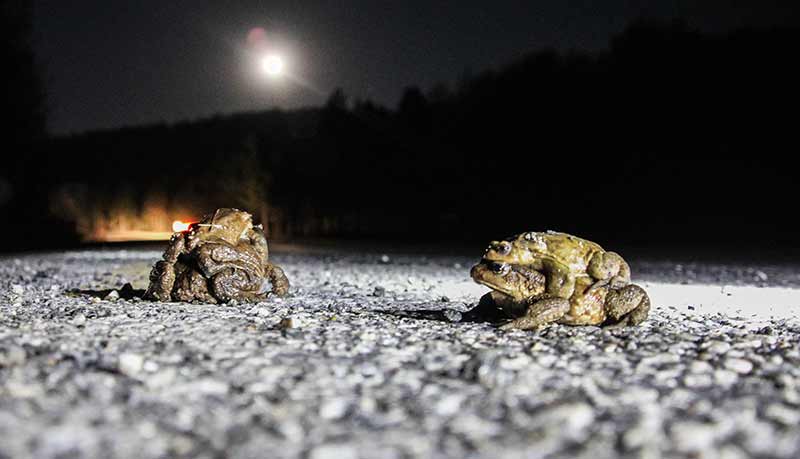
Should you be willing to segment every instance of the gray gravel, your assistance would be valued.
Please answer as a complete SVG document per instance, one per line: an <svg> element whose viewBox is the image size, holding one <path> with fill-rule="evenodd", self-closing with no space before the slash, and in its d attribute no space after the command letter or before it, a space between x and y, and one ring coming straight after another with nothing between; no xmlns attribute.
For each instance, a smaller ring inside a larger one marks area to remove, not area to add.
<svg viewBox="0 0 800 459"><path fill-rule="evenodd" d="M169 304L65 294L70 289L110 290L127 282L144 289L149 266L159 255L158 251L87 251L0 258L0 458L38 457L49 458L93 457L394 458L685 457L689 458L800 457L800 322L795 317L755 323L723 316L666 316L668 305L657 305L643 327L616 330L555 326L540 333L499 331L486 324L465 324L398 317L396 313L441 309L464 311L479 298L467 275L472 258L446 256L416 257L393 254L279 254L276 258L294 284L290 298L225 306ZM720 282L795 285L795 269L691 266L642 262L639 270L646 279L695 282L710 270Z"/></svg>

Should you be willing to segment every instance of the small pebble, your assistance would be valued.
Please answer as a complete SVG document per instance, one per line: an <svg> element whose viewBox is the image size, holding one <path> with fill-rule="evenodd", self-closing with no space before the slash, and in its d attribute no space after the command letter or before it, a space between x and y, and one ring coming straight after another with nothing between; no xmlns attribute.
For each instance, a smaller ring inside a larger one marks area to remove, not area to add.
<svg viewBox="0 0 800 459"><path fill-rule="evenodd" d="M725 387L727 387L733 384L737 381L737 373L727 370L718 369L714 371L714 379L716 384Z"/></svg>
<svg viewBox="0 0 800 459"><path fill-rule="evenodd" d="M72 322L73 324L77 326L81 326L85 325L87 320L86 317L83 313L78 313L73 317Z"/></svg>
<svg viewBox="0 0 800 459"><path fill-rule="evenodd" d="M712 365L707 362L697 360L699 361L692 361L689 365L689 371L695 373L709 373L713 371Z"/></svg>
<svg viewBox="0 0 800 459"><path fill-rule="evenodd" d="M451 309L446 309L444 312L444 316L451 322L459 322L462 318L462 313L458 311Z"/></svg>
<svg viewBox="0 0 800 459"><path fill-rule="evenodd" d="M150 360L146 360L143 366L143 370L150 373L154 373L154 372L158 371L159 367L158 363L155 362Z"/></svg>
<svg viewBox="0 0 800 459"><path fill-rule="evenodd" d="M348 409L349 404L344 398L334 398L323 403L320 408L320 418L328 420L336 420L344 417Z"/></svg>
<svg viewBox="0 0 800 459"><path fill-rule="evenodd" d="M295 316L289 316L282 319L279 323L279 328L286 329L299 328L303 326L303 321Z"/></svg>
<svg viewBox="0 0 800 459"><path fill-rule="evenodd" d="M680 451L690 453L701 453L710 452L715 440L715 430L714 426L706 423L691 421L678 422L673 425L671 429L671 436L676 448Z"/></svg>
<svg viewBox="0 0 800 459"><path fill-rule="evenodd" d="M684 377L684 384L688 387L692 388L707 387L713 385L713 380L710 374L689 374Z"/></svg>
<svg viewBox="0 0 800 459"><path fill-rule="evenodd" d="M707 346L707 351L713 354L719 355L725 353L730 350L731 346L728 342L720 341L715 341Z"/></svg>
<svg viewBox="0 0 800 459"><path fill-rule="evenodd" d="M724 362L724 367L737 373L742 374L746 374L750 373L753 369L753 363L747 360L739 358L727 358Z"/></svg>
<svg viewBox="0 0 800 459"><path fill-rule="evenodd" d="M765 408L765 416L774 420L788 427L795 427L800 425L800 411L796 408L791 408L782 404L774 403Z"/></svg>
<svg viewBox="0 0 800 459"><path fill-rule="evenodd" d="M6 347L0 346L0 368L24 364L27 357L25 349L19 346L11 345Z"/></svg>
<svg viewBox="0 0 800 459"><path fill-rule="evenodd" d="M142 355L134 353L124 353L119 356L119 369L122 374L131 377L135 377L142 371L144 363L144 358Z"/></svg>
<svg viewBox="0 0 800 459"><path fill-rule="evenodd" d="M307 457L310 459L357 459L358 457L357 451L350 445L344 444L323 444L312 449Z"/></svg>

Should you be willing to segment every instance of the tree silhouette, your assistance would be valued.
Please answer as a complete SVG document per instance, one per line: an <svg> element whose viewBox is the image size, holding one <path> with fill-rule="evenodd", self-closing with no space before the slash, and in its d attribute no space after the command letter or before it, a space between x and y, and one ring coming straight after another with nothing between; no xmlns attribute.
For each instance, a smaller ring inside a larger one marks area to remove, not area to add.
<svg viewBox="0 0 800 459"><path fill-rule="evenodd" d="M348 108L348 98L342 88L336 88L331 94L328 98L325 104L326 109L333 111L346 111Z"/></svg>
<svg viewBox="0 0 800 459"><path fill-rule="evenodd" d="M410 127L419 134L429 134L431 131L432 113L427 99L421 90L416 85L405 89L398 105L397 112L401 122Z"/></svg>
<svg viewBox="0 0 800 459"><path fill-rule="evenodd" d="M273 237L336 237L435 240L451 242L480 241L531 229L559 229L610 243L713 244L749 243L755 233L769 232L771 242L797 243L787 220L788 197L795 195L793 171L769 153L796 147L792 117L780 115L798 104L795 83L800 77L790 57L800 45L799 29L745 30L725 35L703 35L680 23L640 23L634 24L613 39L608 50L596 53L535 51L492 71L465 74L452 91L442 84L426 92L415 86L406 87L394 111L366 100L351 104L342 88L334 90L322 108L237 114L169 125L161 124L52 139L17 182L27 184L25 204L14 209L13 225L28 222L23 235L34 244L53 231L52 220L44 231L41 216L73 209L81 232L133 214L140 227L221 206L241 206L258 215Z"/></svg>

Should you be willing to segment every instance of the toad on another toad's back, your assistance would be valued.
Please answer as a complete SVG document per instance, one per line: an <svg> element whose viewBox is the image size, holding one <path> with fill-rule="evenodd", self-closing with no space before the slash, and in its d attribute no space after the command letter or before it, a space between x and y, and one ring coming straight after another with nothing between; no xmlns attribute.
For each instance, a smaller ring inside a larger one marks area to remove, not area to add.
<svg viewBox="0 0 800 459"><path fill-rule="evenodd" d="M239 209L221 208L203 218L200 222L192 224L187 231L174 234L161 260L154 265L150 275L150 284L145 294L146 299L162 301L198 301L211 303L236 301L252 301L266 298L271 293L282 296L288 293L289 282L281 268L268 261L268 245L261 226L252 224L252 215Z"/></svg>
<svg viewBox="0 0 800 459"><path fill-rule="evenodd" d="M568 299L552 296L546 293L546 276L542 273L525 266L483 260L472 268L471 276L475 281L492 289L481 301L479 308L496 308L512 320L500 327L504 329L536 329L551 323L571 325L613 325L618 326L637 325L645 320L650 308L649 298L642 288L633 284L615 288L609 284L596 286L593 280L585 276L577 279L573 295Z"/></svg>
<svg viewBox="0 0 800 459"><path fill-rule="evenodd" d="M587 276L594 281L590 288L596 288L608 284L615 288L627 285L630 281L630 269L627 263L619 254L605 250L596 243L566 233L548 232L528 232L499 241L492 241L483 256L484 260L528 267L546 275L546 293L552 296L566 299L571 298L575 291L577 278Z"/></svg>

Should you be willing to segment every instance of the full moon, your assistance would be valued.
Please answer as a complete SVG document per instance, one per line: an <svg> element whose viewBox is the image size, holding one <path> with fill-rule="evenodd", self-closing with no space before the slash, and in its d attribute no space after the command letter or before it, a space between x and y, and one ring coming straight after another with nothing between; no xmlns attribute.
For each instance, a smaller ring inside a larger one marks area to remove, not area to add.
<svg viewBox="0 0 800 459"><path fill-rule="evenodd" d="M284 70L284 62L281 56L275 54L271 54L264 57L261 62L261 67L264 72L268 75L274 77L280 76Z"/></svg>

